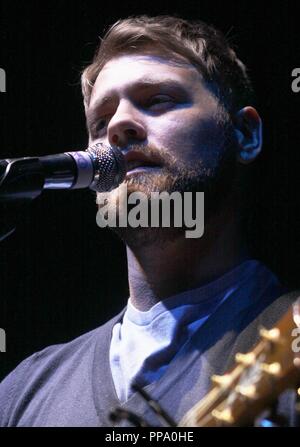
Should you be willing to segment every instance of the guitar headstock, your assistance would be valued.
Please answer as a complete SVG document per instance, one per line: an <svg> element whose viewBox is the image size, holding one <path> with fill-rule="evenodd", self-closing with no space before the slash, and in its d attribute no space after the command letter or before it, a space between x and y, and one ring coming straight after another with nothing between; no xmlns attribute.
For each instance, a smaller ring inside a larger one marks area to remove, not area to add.
<svg viewBox="0 0 300 447"><path fill-rule="evenodd" d="M268 408L285 389L300 387L300 297L273 329L260 328L260 340L253 350L245 354L239 353L235 356L236 365L231 371L222 376L212 376L213 387L209 393L185 415L178 426L239 426L252 425L254 420L264 409Z"/></svg>

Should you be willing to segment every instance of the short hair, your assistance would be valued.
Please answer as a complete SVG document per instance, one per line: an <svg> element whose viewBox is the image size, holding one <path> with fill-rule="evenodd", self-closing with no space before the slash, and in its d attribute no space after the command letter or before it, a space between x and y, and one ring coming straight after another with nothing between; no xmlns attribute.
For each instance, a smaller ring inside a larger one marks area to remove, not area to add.
<svg viewBox="0 0 300 447"><path fill-rule="evenodd" d="M91 64L85 68L82 74L82 89L85 106L89 105L92 89L99 73L105 64L110 60L115 57L127 54L136 54L144 52L161 54L172 59L177 55L182 56L195 66L220 101L229 113L234 112L247 105L254 104L255 100L253 88L245 66L238 58L235 52L230 46L222 32L212 26L198 20L187 20L179 17L162 15L154 17L142 15L118 20L115 24L111 25L102 39Z"/></svg>

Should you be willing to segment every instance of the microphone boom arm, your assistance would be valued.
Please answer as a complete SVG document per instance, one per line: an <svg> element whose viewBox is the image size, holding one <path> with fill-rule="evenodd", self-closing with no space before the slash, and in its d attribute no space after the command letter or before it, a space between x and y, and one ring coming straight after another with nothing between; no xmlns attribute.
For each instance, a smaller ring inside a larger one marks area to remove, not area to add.
<svg viewBox="0 0 300 447"><path fill-rule="evenodd" d="M7 202L13 202L17 200L31 200L39 196L43 190L44 182L44 178L42 174L41 163L38 157L26 157L22 159L17 159L7 160L7 165L5 171L0 180L0 203Z"/></svg>
<svg viewBox="0 0 300 447"><path fill-rule="evenodd" d="M17 215L20 209L26 207L29 202L41 195L43 189L71 189L90 188L98 192L110 191L122 182L126 174L126 163L122 152L117 148L106 146L102 143L97 143L85 151L69 152L39 157L28 157L0 160L0 241L13 232L16 225Z"/></svg>

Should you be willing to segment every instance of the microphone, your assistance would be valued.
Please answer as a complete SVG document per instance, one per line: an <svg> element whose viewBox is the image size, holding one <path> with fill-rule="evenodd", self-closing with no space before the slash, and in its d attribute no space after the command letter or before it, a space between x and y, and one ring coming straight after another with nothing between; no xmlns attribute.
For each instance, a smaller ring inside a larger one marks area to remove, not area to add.
<svg viewBox="0 0 300 447"><path fill-rule="evenodd" d="M124 180L126 173L126 164L124 156L118 148L104 145L103 143L97 143L84 151L70 152L38 157L27 157L21 158L0 160L0 201L33 198L37 197L41 193L43 189L72 189L89 188L98 192L108 192L115 188Z"/></svg>

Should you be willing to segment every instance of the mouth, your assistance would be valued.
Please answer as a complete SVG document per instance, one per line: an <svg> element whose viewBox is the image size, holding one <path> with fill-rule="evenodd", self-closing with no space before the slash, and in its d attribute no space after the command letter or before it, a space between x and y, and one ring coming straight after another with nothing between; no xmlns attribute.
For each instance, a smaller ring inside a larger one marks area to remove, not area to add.
<svg viewBox="0 0 300 447"><path fill-rule="evenodd" d="M162 166L159 160L154 157L151 158L140 152L130 151L124 155L125 158L127 171L127 175L135 173L146 172L152 172L162 168Z"/></svg>

